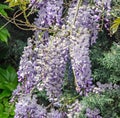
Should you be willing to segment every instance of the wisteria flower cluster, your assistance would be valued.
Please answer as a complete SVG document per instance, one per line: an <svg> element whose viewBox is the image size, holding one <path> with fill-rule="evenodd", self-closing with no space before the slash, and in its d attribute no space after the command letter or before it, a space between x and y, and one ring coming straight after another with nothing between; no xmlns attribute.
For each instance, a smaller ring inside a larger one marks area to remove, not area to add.
<svg viewBox="0 0 120 118"><path fill-rule="evenodd" d="M100 113L99 109L95 108L96 109L92 110L89 108L86 109L86 114L87 118L103 118L99 115Z"/></svg>
<svg viewBox="0 0 120 118"><path fill-rule="evenodd" d="M71 63L71 67L73 71L74 77L74 85L75 83L77 93L81 96L87 96L89 92L93 91L95 85L93 85L91 74L91 64L89 56L89 47L94 43L95 43L98 35L100 18L102 17L101 10L98 6L102 5L102 0L96 0L95 3L96 6L90 6L85 0L81 5L80 0L73 0L69 6L68 12L64 18L64 23L63 20L63 16L62 16L64 9L63 5L65 1L61 0L31 0L30 3L31 6L38 9L38 15L34 23L37 27L33 37L30 39L28 39L28 46L25 47L22 55L18 72L18 80L20 83L17 89L13 93L14 98L17 98L15 113L15 118L67 118L65 117L72 118L79 118L79 112L81 112L82 106L78 101L74 101L70 104L65 105L61 103L63 91L64 77L67 63L70 59ZM50 101L50 107L45 106L38 103L37 99L34 95L36 90L40 92L45 90L49 103ZM99 114L89 109L86 112L86 116L89 118L103 118ZM104 0L104 4L102 7L110 8L110 0L106 2ZM59 30L56 32L49 32L49 30L58 28Z"/></svg>
<svg viewBox="0 0 120 118"><path fill-rule="evenodd" d="M107 90L113 90L114 89L115 90L120 88L120 86L116 84L109 83L108 85L108 83L104 84L103 84L99 82L97 82L97 86L95 88L94 86L93 92L96 93L101 93L106 91Z"/></svg>

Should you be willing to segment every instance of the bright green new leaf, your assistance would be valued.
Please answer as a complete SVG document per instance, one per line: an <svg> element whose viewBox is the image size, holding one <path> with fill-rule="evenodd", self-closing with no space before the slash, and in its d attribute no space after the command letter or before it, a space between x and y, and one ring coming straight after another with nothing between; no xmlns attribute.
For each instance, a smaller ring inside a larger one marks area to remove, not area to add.
<svg viewBox="0 0 120 118"><path fill-rule="evenodd" d="M120 24L116 23L111 26L111 30L113 34L116 32L117 32L119 25Z"/></svg>
<svg viewBox="0 0 120 118"><path fill-rule="evenodd" d="M115 19L113 23L117 23L120 24L120 18L116 18L118 19Z"/></svg>
<svg viewBox="0 0 120 118"><path fill-rule="evenodd" d="M13 106L12 104L11 109L10 115L13 116L15 115L14 108L15 110L14 104Z"/></svg>
<svg viewBox="0 0 120 118"><path fill-rule="evenodd" d="M113 24L110 29L111 29L111 30L113 34L118 30L120 23L120 18L118 18L114 20Z"/></svg>
<svg viewBox="0 0 120 118"><path fill-rule="evenodd" d="M9 3L9 7L22 6L26 6L29 2L29 0L7 0L5 1Z"/></svg>
<svg viewBox="0 0 120 118"><path fill-rule="evenodd" d="M2 4L0 4L0 14L3 16L7 17L8 16L6 10L5 12L6 9L11 10L12 10L9 6Z"/></svg>

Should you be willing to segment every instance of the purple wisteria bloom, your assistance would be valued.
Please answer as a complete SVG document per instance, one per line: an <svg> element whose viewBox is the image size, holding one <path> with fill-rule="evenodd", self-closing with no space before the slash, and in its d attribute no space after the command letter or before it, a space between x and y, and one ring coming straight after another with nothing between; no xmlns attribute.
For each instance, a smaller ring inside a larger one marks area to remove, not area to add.
<svg viewBox="0 0 120 118"><path fill-rule="evenodd" d="M86 95L91 91L92 91L93 85L92 86L91 71L91 64L89 56L89 50L90 42L89 44L90 36L88 29L82 28L80 29L79 27L79 32L77 33L78 32L73 32L73 35L70 36L71 45L70 46L70 54L72 67L75 79L76 88L77 92L79 92L82 96L83 94Z"/></svg>
<svg viewBox="0 0 120 118"><path fill-rule="evenodd" d="M66 118L66 117L70 118L79 117L79 114L82 108L81 104L77 100L70 106L64 106L68 109L65 111L61 108L65 105L61 105L62 90L62 86L64 82L64 77L66 69L66 65L69 59L71 63L71 68L73 71L76 88L76 91L81 95L88 95L89 92L93 92L94 87L92 82L91 73L91 63L89 55L89 47L94 43L95 43L98 35L99 23L101 16L102 11L98 8L89 6L88 2L84 2L82 6L76 7L77 0L73 0L68 11L68 15L66 18L67 20L65 25L62 18L63 10L63 0L30 0L30 6L34 9L35 7L38 11L38 15L34 23L36 27L36 30L32 39L28 39L28 45L24 49L23 54L21 57L20 64L18 72L18 80L20 84L18 85L17 89L13 92L13 96L17 96L18 100L15 107L15 118ZM34 96L36 88L40 92L45 89L48 100L52 105L48 108L44 106L37 103L37 97ZM91 118L102 118L100 115L100 111L97 109L92 110L88 108L86 111L86 117ZM101 1L95 0L95 4L101 8ZM50 32L48 31L55 28L55 27L59 28L58 32ZM110 3L104 2L104 7L110 7Z"/></svg>
<svg viewBox="0 0 120 118"><path fill-rule="evenodd" d="M21 57L19 69L17 73L18 75L18 80L21 84L22 82L22 91L25 93L29 93L37 83L37 82L34 77L36 76L36 72L34 68L35 64L36 56L35 52L33 51L34 43L33 39L28 39L28 46L25 47L23 53L22 57Z"/></svg>
<svg viewBox="0 0 120 118"><path fill-rule="evenodd" d="M70 118L79 118L80 117L80 113L82 109L82 105L80 104L78 100L75 101L75 102L69 105L67 105L68 112L67 113L67 117Z"/></svg>
<svg viewBox="0 0 120 118"><path fill-rule="evenodd" d="M22 95L18 100L18 101L15 106L16 107L15 111L15 115L14 118L46 118L47 114L46 109L43 107L37 104L37 101L34 95L33 97L31 94L26 94L28 95Z"/></svg>
<svg viewBox="0 0 120 118"><path fill-rule="evenodd" d="M48 113L47 118L66 118L66 113L64 112L59 111L54 109L50 109L52 110Z"/></svg>
<svg viewBox="0 0 120 118"><path fill-rule="evenodd" d="M48 45L48 47L44 49L38 48L38 55L42 56L41 58L37 59L38 66L37 67L37 76L42 76L39 78L43 78L42 81L43 83L38 85L38 90L41 90L42 86L44 86L50 101L53 102L58 101L62 93L61 93L63 81L64 73L65 73L66 65L68 58L68 50L67 43L65 39L60 37L61 38L51 36L47 45Z"/></svg>
<svg viewBox="0 0 120 118"><path fill-rule="evenodd" d="M41 34L42 32L43 38L48 38L49 34L48 35L48 31L44 31L44 34L41 29L43 28L47 28L52 27L55 25L59 26L60 28L63 23L62 17L63 7L63 0L42 0L44 1L40 2L40 7L39 9L37 18L36 18L34 23L38 29L35 31L35 38L38 39L39 39L40 34Z"/></svg>
<svg viewBox="0 0 120 118"><path fill-rule="evenodd" d="M96 108L93 110L92 110L89 108L86 109L86 114L85 114L87 118L102 118L102 116L100 116L100 110Z"/></svg>

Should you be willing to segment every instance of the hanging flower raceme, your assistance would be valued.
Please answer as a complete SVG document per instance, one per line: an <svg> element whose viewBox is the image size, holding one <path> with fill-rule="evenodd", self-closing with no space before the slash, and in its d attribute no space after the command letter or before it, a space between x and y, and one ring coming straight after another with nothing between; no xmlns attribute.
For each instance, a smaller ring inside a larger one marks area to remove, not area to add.
<svg viewBox="0 0 120 118"><path fill-rule="evenodd" d="M41 76L38 78L43 78L42 81L43 83L38 85L38 90L41 90L42 88L42 86L44 86L50 101L57 101L61 94L62 87L64 74L65 73L66 65L68 58L68 50L67 43L65 39L66 38L56 37L51 36L48 43L47 44L48 47L44 49L43 48L41 49L42 46L38 47L38 55L42 56L40 57L42 58L37 59L37 64L36 68L38 75L37 73L36 77Z"/></svg>
<svg viewBox="0 0 120 118"><path fill-rule="evenodd" d="M102 116L100 116L100 110L96 108L93 110L92 110L89 108L86 109L86 114L85 114L87 118L102 118Z"/></svg>
<svg viewBox="0 0 120 118"><path fill-rule="evenodd" d="M42 33L43 37L44 38L45 38L49 36L47 28L48 29L50 27L54 27L52 26L57 25L58 27L62 27L61 26L63 23L62 17L63 7L63 0L43 0L37 3L39 3L38 17L37 15L38 18L36 18L34 23L37 27L38 28L35 32L35 38L38 39L39 39L40 34ZM46 31L44 31L44 34L41 30L43 27L43 29L46 28Z"/></svg>
<svg viewBox="0 0 120 118"><path fill-rule="evenodd" d="M37 104L37 100L36 97L31 95L32 94L26 94L28 95L23 95L18 99L18 103L17 101L15 108L16 106L15 113L15 117L13 118L30 118L28 117L33 118L46 118L47 114L46 109L43 107Z"/></svg>
<svg viewBox="0 0 120 118"><path fill-rule="evenodd" d="M70 105L67 106L68 111L67 116L69 118L79 118L81 116L79 116L82 109L82 105L80 104L78 100L75 101L75 102Z"/></svg>
<svg viewBox="0 0 120 118"><path fill-rule="evenodd" d="M111 5L112 1L110 0L94 0L96 8L95 6L95 10L96 14L100 14L101 17L99 19L101 23L101 28L104 27L109 31L110 29L110 24L111 14L110 16L111 9Z"/></svg>
<svg viewBox="0 0 120 118"><path fill-rule="evenodd" d="M36 81L34 77L36 76L36 72L34 68L35 64L36 63L34 63L36 59L36 55L34 51L34 43L33 39L28 39L28 46L25 47L23 53L22 58L21 56L20 64L18 72L18 81L22 83L22 91L25 93L29 93L31 90L35 86L37 81Z"/></svg>
<svg viewBox="0 0 120 118"><path fill-rule="evenodd" d="M95 1L96 6L100 2L101 8L100 6L100 8L93 6L92 7L85 1L82 6L78 6L80 5L80 1L73 0L71 6L68 11L68 16L67 21L69 25L68 28L69 29L71 34L69 38L70 38L71 45L69 46L70 51L70 55L72 64L72 68L74 73L75 78L76 90L80 92L80 94L88 95L86 94L93 90L93 88L91 74L91 65L89 57L89 46L96 42L97 37L98 39L98 34L100 25L99 25L102 15L103 15L102 12L101 6L104 10L107 4L107 9L110 9L110 2L112 1L109 1L109 3L104 2L104 4L102 7L102 2ZM104 15L106 14L107 16L108 11L105 11Z"/></svg>
<svg viewBox="0 0 120 118"><path fill-rule="evenodd" d="M98 20L95 21L96 16L93 16L93 12L94 12L89 6L85 5L81 6L78 10L73 4L72 7L72 8L69 9L68 24L70 24L72 20L72 26L70 25L71 30L70 33L71 33L69 38L70 42L69 50L71 59L72 67L75 78L76 90L82 95L87 95L91 90L92 92L93 84L92 86L91 69L91 64L89 56L89 49L90 45L96 41L98 32L97 29L98 24ZM75 14L76 12L77 9L77 15ZM76 17L73 17L74 16Z"/></svg>
<svg viewBox="0 0 120 118"><path fill-rule="evenodd" d="M28 46L25 47L22 55L18 72L18 77L20 84L17 89L12 93L18 96L18 101L16 104L15 114L16 112L15 118L46 118L66 118L66 116L70 118L79 116L79 112L81 111L81 105L77 102L73 103L72 107L65 107L69 109L65 113L61 106L62 106L60 102L62 93L62 86L64 82L64 76L67 62L70 61L72 70L74 75L76 88L77 92L81 95L88 95L89 91L90 93L94 87L92 82L91 73L91 64L89 56L89 47L94 43L95 43L97 38L99 25L99 21L101 17L101 14L98 14L97 8L89 6L86 1L83 6L76 5L78 0L73 0L72 4L68 11L68 15L66 24L62 25L63 24L62 20L63 0L45 0L39 1L31 0L31 4L34 3L38 9L38 18L36 18L34 23L38 29L34 32L34 38L28 40ZM40 92L45 89L49 102L52 103L53 108L48 110L43 106L38 104L33 94L36 89ZM48 31L56 27L60 28L58 32L50 32ZM71 109L75 110L76 114L71 111ZM44 32L41 28L47 29ZM26 111L23 114L23 108ZM87 110L86 113L88 115Z"/></svg>
<svg viewBox="0 0 120 118"><path fill-rule="evenodd" d="M28 95L23 95L19 98L17 103L16 104L15 114L14 118L64 118L66 117L66 113L64 112L62 112L58 110L52 109L54 108L50 109L49 113L46 108L46 107L43 106L38 104L37 101L37 100L36 96L32 96L31 94L26 94Z"/></svg>
<svg viewBox="0 0 120 118"><path fill-rule="evenodd" d="M93 86L92 86L91 69L91 65L89 55L89 48L90 42L89 44L90 36L88 29L82 28L80 30L80 27L78 32L77 33L74 29L75 32L73 32L74 34L70 36L70 38L71 44L69 49L70 53L72 67L75 78L76 89L82 96L83 94L86 95L91 91Z"/></svg>
<svg viewBox="0 0 120 118"><path fill-rule="evenodd" d="M17 87L17 88L13 93L14 98L16 96L18 97L18 101L16 104L16 111L15 109L16 114L15 118L24 117L28 117L28 112L30 112L29 114L32 118L33 117L37 118L36 113L34 115L34 109L37 110L41 110L41 115L43 113L44 117L37 117L40 118L46 118L45 116L45 112L43 112L42 111L42 110L45 111L38 105L40 107L36 108L35 109L34 104L32 107L32 103L31 96L29 96L29 93L32 93L32 90L38 89L38 91L45 89L48 97L48 100L55 106L59 106L59 100L62 93L62 89L63 79L66 67L66 65L68 58L68 45L66 40L64 39L66 38L59 37L55 37L51 36L47 44L43 44L42 42L38 41L36 41L28 40L28 46L26 47L24 52L26 51L28 52L29 51L32 53L23 53L23 55L21 59L20 67L18 72L19 78L19 82L21 82L21 85ZM53 111L47 115L47 118L53 118L59 113L59 111L55 111L56 113L56 115L52 113ZM27 64L28 61L31 61L31 65L27 66L24 64ZM60 113L60 116L57 118L62 118L61 116L65 115L64 113ZM23 113L23 109L26 109L26 113L24 115ZM31 102L28 101L28 105L26 100L30 100ZM21 102L27 103L25 105L22 103ZM33 60L32 56L33 57L35 58ZM35 74L32 76L30 75ZM32 70L32 71L29 70L33 69ZM35 100L34 98L33 102ZM27 96L28 93L28 98ZM32 110L33 108L33 112Z"/></svg>
<svg viewBox="0 0 120 118"><path fill-rule="evenodd" d="M51 111L47 114L47 118L66 118L66 113L65 112L61 112L57 110L53 109L51 109Z"/></svg>

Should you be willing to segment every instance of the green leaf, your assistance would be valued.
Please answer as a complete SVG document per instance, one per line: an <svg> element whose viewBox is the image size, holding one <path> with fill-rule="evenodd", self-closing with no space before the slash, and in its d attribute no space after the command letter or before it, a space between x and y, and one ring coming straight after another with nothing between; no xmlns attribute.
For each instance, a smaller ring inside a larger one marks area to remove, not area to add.
<svg viewBox="0 0 120 118"><path fill-rule="evenodd" d="M8 74L9 76L9 81L12 82L17 82L17 76L16 72L14 68L10 66L9 65L6 71L10 74Z"/></svg>
<svg viewBox="0 0 120 118"><path fill-rule="evenodd" d="M96 94L91 94L88 96L83 98L83 100L81 102L83 105L84 106L87 108L87 107L91 108L89 107L94 108L97 106L99 106L99 108L105 107L103 106L108 103L109 105L109 103L115 101L113 99L108 97L108 96Z"/></svg>
<svg viewBox="0 0 120 118"><path fill-rule="evenodd" d="M2 84L4 83L0 83L0 89L8 89Z"/></svg>
<svg viewBox="0 0 120 118"><path fill-rule="evenodd" d="M7 14L4 10L0 10L0 14L4 15L2 16L7 16Z"/></svg>
<svg viewBox="0 0 120 118"><path fill-rule="evenodd" d="M2 113L4 108L3 104L0 103L0 115Z"/></svg>
<svg viewBox="0 0 120 118"><path fill-rule="evenodd" d="M16 88L17 84L18 83L7 83L9 84L5 84L5 86L8 90L12 91Z"/></svg>
<svg viewBox="0 0 120 118"><path fill-rule="evenodd" d="M6 81L5 78L1 75L1 73L0 73L0 89L8 89L5 87L5 82ZM0 71L1 72L1 71Z"/></svg>
<svg viewBox="0 0 120 118"><path fill-rule="evenodd" d="M0 99L3 99L5 97L9 97L11 95L11 91L6 90L2 90L4 91L0 94Z"/></svg>
<svg viewBox="0 0 120 118"><path fill-rule="evenodd" d="M16 87L18 82L17 81L17 76L16 72L14 68L10 66L7 67L9 68L5 69L7 70L0 68L0 89L5 89L11 91L13 91Z"/></svg>
<svg viewBox="0 0 120 118"><path fill-rule="evenodd" d="M2 101L5 107L9 107L10 104L9 103L8 98L4 98L3 101Z"/></svg>
<svg viewBox="0 0 120 118"><path fill-rule="evenodd" d="M14 111L15 108L14 105L12 105L10 115L14 116L15 112Z"/></svg>
<svg viewBox="0 0 120 118"><path fill-rule="evenodd" d="M8 16L6 11L5 10L5 9L12 10L9 6L2 4L0 4L0 14L6 17Z"/></svg>
<svg viewBox="0 0 120 118"><path fill-rule="evenodd" d="M1 79L0 80L3 80L3 77L6 81L11 82L17 82L17 76L16 72L14 68L10 66L7 67L9 68L5 69L7 70L0 68L0 75Z"/></svg>
<svg viewBox="0 0 120 118"><path fill-rule="evenodd" d="M9 114L6 112L4 112L0 114L0 118L9 118Z"/></svg>
<svg viewBox="0 0 120 118"><path fill-rule="evenodd" d="M2 28L2 30L0 26L0 40L7 43L7 39L10 37L10 34L6 28Z"/></svg>
<svg viewBox="0 0 120 118"><path fill-rule="evenodd" d="M5 70L1 68L0 69L0 81L8 80L7 79L6 70Z"/></svg>

